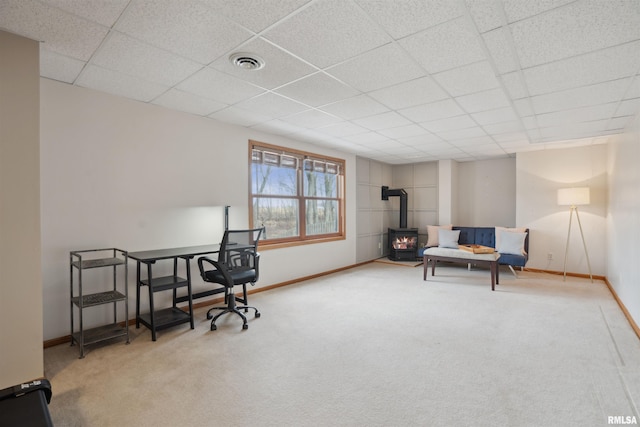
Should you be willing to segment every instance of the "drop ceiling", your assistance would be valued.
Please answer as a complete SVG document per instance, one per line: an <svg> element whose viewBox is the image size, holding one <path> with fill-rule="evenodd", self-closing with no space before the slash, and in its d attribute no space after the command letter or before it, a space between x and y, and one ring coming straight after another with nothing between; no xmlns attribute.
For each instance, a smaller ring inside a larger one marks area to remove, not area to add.
<svg viewBox="0 0 640 427"><path fill-rule="evenodd" d="M464 161L515 156L518 152L576 145L600 144L623 130L640 108L640 0L261 0L0 0L0 29L40 41L41 76L47 78L331 148L392 164L449 159ZM228 57L238 52L258 55L266 63L260 71L234 67Z"/></svg>

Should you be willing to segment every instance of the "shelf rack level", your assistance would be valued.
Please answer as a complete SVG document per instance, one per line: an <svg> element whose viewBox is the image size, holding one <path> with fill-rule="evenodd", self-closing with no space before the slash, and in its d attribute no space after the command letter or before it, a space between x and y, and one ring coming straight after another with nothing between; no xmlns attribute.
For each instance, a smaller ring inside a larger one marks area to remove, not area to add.
<svg viewBox="0 0 640 427"><path fill-rule="evenodd" d="M74 251L70 251L70 315L71 345L78 344L80 348L80 358L84 358L86 346L91 344L118 337L126 336L126 345L130 342L128 315L128 252L117 248L104 248L102 249L94 249ZM113 267L113 285L111 290L86 294L83 285L83 271L88 269L101 268ZM113 323L84 330L84 310L88 308L113 303ZM124 282L122 291L118 290L117 270L118 266L124 266ZM117 302L124 302L124 324L118 322ZM74 317L74 304L78 309L78 330L75 332ZM77 294L74 288L74 269L77 269Z"/></svg>

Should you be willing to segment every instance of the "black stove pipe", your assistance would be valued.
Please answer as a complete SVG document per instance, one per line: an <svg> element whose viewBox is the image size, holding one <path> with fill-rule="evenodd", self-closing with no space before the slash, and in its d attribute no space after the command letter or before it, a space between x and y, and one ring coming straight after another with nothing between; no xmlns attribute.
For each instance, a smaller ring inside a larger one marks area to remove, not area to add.
<svg viewBox="0 0 640 427"><path fill-rule="evenodd" d="M389 197L393 197L397 196L400 197L400 228L407 228L407 192L403 189L391 189L387 186L382 186L382 200L389 200Z"/></svg>

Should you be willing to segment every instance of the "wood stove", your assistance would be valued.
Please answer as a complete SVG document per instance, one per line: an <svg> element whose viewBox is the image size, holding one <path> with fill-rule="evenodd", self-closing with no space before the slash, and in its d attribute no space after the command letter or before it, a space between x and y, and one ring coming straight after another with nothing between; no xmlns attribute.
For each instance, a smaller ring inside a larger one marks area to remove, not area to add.
<svg viewBox="0 0 640 427"><path fill-rule="evenodd" d="M396 261L414 261L417 259L418 241L418 228L389 228L388 231L389 252L388 259Z"/></svg>
<svg viewBox="0 0 640 427"><path fill-rule="evenodd" d="M388 200L390 196L400 197L400 207L399 228L388 228L388 259L396 261L408 260L413 261L417 260L418 247L418 228L407 228L407 192L403 189L390 189L386 186L382 186L382 200Z"/></svg>

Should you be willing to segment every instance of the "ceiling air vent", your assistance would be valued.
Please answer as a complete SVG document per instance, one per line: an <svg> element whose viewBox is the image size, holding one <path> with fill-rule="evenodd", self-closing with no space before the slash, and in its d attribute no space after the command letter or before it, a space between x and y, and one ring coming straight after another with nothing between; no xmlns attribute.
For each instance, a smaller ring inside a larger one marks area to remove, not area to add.
<svg viewBox="0 0 640 427"><path fill-rule="evenodd" d="M246 70L258 70L264 67L265 63L263 59L254 54L241 52L232 54L229 58L232 63L236 66Z"/></svg>

